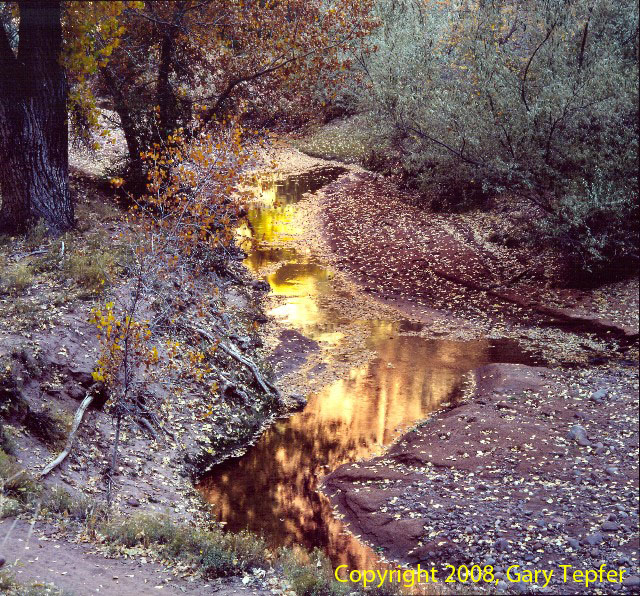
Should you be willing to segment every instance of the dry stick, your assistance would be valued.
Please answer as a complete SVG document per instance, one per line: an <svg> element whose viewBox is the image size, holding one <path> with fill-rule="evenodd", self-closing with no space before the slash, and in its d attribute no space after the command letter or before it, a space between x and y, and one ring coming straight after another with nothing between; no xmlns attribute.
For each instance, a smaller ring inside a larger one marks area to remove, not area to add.
<svg viewBox="0 0 640 596"><path fill-rule="evenodd" d="M110 509L111 503L111 490L113 482L112 479L112 475L116 468L119 442L121 425L122 415L119 410L117 411L116 418L116 428L112 458L107 477L107 490L106 497L107 505Z"/></svg>
<svg viewBox="0 0 640 596"><path fill-rule="evenodd" d="M60 453L56 459L46 466L40 474L40 479L48 474L55 468L62 463L69 454L71 450L74 438L81 423L84 415L87 409L91 404L94 398L94 395L87 394L75 414L72 427L67 440L64 450Z"/></svg>
<svg viewBox="0 0 640 596"><path fill-rule="evenodd" d="M16 517L10 527L4 538L2 543L0 546L3 550L5 546L7 541L15 527L18 521L18 518Z"/></svg>
<svg viewBox="0 0 640 596"><path fill-rule="evenodd" d="M29 542L33 533L35 524L37 520L37 517L40 511L42 500L41 498L37 505L32 521L30 522L30 526L25 544L24 549L27 550L29 549Z"/></svg>
<svg viewBox="0 0 640 596"><path fill-rule="evenodd" d="M149 433L152 437L154 441L159 442L159 438L153 427L150 422L146 418L141 417L135 421L140 427L144 427Z"/></svg>
<svg viewBox="0 0 640 596"><path fill-rule="evenodd" d="M231 347L221 342L219 342L208 332L202 328L196 327L195 330L212 343L217 343L218 347L222 349L226 353L251 370L256 380L263 390L264 392L268 394L272 392L279 398L280 398L279 390L270 383L264 379L263 379L254 363L238 353Z"/></svg>

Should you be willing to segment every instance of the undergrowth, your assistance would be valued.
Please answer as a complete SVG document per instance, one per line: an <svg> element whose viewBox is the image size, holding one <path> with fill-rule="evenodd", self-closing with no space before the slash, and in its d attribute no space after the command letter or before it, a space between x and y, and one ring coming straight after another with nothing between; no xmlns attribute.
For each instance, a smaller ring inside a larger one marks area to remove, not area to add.
<svg viewBox="0 0 640 596"><path fill-rule="evenodd" d="M273 567L282 573L294 591L301 596L339 596L349 593L350 589L334 580L331 563L319 549L309 553L301 549L281 549L275 553L269 549L264 539L247 531L227 532L214 525L204 529L176 522L166 515L154 515L142 513L128 517L112 517L104 506L91 499L73 496L61 487L45 488L17 463L16 459L0 449L0 518L38 512L41 516L52 518L66 529L74 529L98 538L114 554L140 554L139 549L149 549L163 558L180 561L191 566L206 579L240 575L253 570ZM15 583L10 574L3 572L0 576L0 592L10 594L63 594L49 585L25 586Z"/></svg>
<svg viewBox="0 0 640 596"><path fill-rule="evenodd" d="M372 159L372 155L388 152L388 147L380 134L371 132L377 128L369 121L365 115L357 115L344 120L339 120L313 130L303 138L293 141L294 147L313 157L363 165Z"/></svg>

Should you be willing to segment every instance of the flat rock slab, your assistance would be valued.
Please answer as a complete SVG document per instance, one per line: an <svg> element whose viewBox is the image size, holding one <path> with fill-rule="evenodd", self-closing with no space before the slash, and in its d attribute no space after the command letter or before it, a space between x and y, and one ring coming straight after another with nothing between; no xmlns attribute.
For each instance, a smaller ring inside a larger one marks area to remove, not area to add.
<svg viewBox="0 0 640 596"><path fill-rule="evenodd" d="M493 558L497 570L515 564L540 569L567 563L581 569L597 568L604 561L610 568L627 567L627 575L638 575L638 527L637 496L638 482L637 383L631 369L619 369L617 377L607 368L606 377L598 378L599 370L571 372L513 364L492 364L474 370L472 395L459 406L438 412L421 427L405 435L382 457L342 466L326 477L323 490L337 504L351 530L370 543L383 548L385 556L414 565L481 564ZM594 386L607 382L608 398L596 407L590 399ZM584 428L589 444L583 445L570 438L569 430L577 424ZM562 584L563 590L579 592L581 584ZM615 465L616 475L606 472Z"/></svg>

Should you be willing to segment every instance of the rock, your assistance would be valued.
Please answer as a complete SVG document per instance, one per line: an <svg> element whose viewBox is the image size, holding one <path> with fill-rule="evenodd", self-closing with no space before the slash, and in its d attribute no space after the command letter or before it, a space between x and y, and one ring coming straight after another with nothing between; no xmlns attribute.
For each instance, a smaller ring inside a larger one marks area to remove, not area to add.
<svg viewBox="0 0 640 596"><path fill-rule="evenodd" d="M240 348L244 351L248 350L251 346L252 342L250 337L248 336L241 336L243 337L238 337L237 341Z"/></svg>
<svg viewBox="0 0 640 596"><path fill-rule="evenodd" d="M596 390L591 396L591 400L595 401L596 402L601 402L607 397L608 393L608 389L603 389Z"/></svg>
<svg viewBox="0 0 640 596"><path fill-rule="evenodd" d="M495 543L495 548L500 552L502 552L508 549L509 547L508 541L504 538L499 538Z"/></svg>
<svg viewBox="0 0 640 596"><path fill-rule="evenodd" d="M516 592L521 594L525 594L529 592L529 588L528 584L522 581L516 583L514 583L513 586Z"/></svg>
<svg viewBox="0 0 640 596"><path fill-rule="evenodd" d="M602 542L603 540L603 535L597 532L593 534L591 534L586 536L585 540L589 545L594 546Z"/></svg>
<svg viewBox="0 0 640 596"><path fill-rule="evenodd" d="M570 430L567 436L571 440L582 446L586 446L590 445L590 441L588 440L586 430L583 426L579 425L573 425Z"/></svg>
<svg viewBox="0 0 640 596"><path fill-rule="evenodd" d="M302 409L306 406L307 402L306 397L301 394L292 394L290 397L292 403L293 409L298 410Z"/></svg>
<svg viewBox="0 0 640 596"><path fill-rule="evenodd" d="M629 588L636 587L640 585L640 577L638 576L630 576L623 580L623 586Z"/></svg>
<svg viewBox="0 0 640 596"><path fill-rule="evenodd" d="M499 593L501 593L506 592L507 588L507 585L505 581L501 580L499 580L496 585L497 591Z"/></svg>
<svg viewBox="0 0 640 596"><path fill-rule="evenodd" d="M573 549L577 551L578 549L579 551L580 547L579 541L573 538L569 538L567 541L568 545Z"/></svg>
<svg viewBox="0 0 640 596"><path fill-rule="evenodd" d="M603 524L602 523L601 529L605 531L616 531L619 529L619 525L613 521L608 521Z"/></svg>
<svg viewBox="0 0 640 596"><path fill-rule="evenodd" d="M139 501L138 500L134 498L131 498L127 500L127 504L132 507L139 507L140 505Z"/></svg>
<svg viewBox="0 0 640 596"><path fill-rule="evenodd" d="M265 281L261 280L255 280L251 282L251 286L254 290L263 291L268 291L270 288L269 284Z"/></svg>
<svg viewBox="0 0 640 596"><path fill-rule="evenodd" d="M618 474L618 469L614 466L609 466L605 468L605 471L608 475L613 476Z"/></svg>

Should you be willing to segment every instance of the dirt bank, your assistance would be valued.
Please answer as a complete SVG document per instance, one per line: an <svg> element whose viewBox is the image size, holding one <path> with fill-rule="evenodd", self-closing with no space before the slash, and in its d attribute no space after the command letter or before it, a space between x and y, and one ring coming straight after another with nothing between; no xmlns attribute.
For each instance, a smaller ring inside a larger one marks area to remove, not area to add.
<svg viewBox="0 0 640 596"><path fill-rule="evenodd" d="M580 568L625 567L632 578L624 584L629 591L637 589L638 563L638 485L637 378L633 369L600 368L582 372L565 372L520 365L495 364L476 369L470 382L473 389L461 405L440 411L419 428L406 435L382 457L340 467L325 478L324 489L348 521L351 531L383 549L386 556L415 565L492 564L504 582L506 568L515 564L530 568L557 568L562 563ZM584 585L558 582L558 572L547 593L584 593ZM597 586L608 593L618 586Z"/></svg>
<svg viewBox="0 0 640 596"><path fill-rule="evenodd" d="M14 579L24 586L36 584L42 588L50 584L68 594L84 595L97 593L112 596L135 594L142 596L158 594L180 595L186 593L195 595L218 594L225 595L270 593L244 586L240 578L203 582L180 571L142 557L122 559L107 558L96 550L95 545L60 541L57 527L38 525L32 533L31 523L21 520L2 520L0 524L0 535L2 539L2 553L7 560L6 564L12 568Z"/></svg>
<svg viewBox="0 0 640 596"><path fill-rule="evenodd" d="M94 561L71 543L84 528L68 523L64 514L55 522L53 512L42 512L49 490L60 490L70 502L91 503L99 516L107 510L106 497L111 496L110 519L124 518L141 512L155 516L166 515L180 524L204 527L206 512L191 482L211 464L243 449L282 407L258 385L250 368L221 349L208 359L210 369L221 374L214 397L197 378L167 367L158 374L149 374L140 400L147 408L138 416L125 416L120 430L115 470L110 470L115 444L115 420L104 408L109 395L102 384L93 378L101 348L94 325L90 323L91 311L127 293L127 276L122 235L128 225L99 180L77 170L71 180L77 198L78 229L57 240L34 234L27 238L3 238L0 244L0 438L2 442L0 486L0 516L7 517L0 537L6 572L25 571L11 545L21 537L22 520L13 525L14 515L30 520L36 511L33 542L37 543L48 522L66 527L48 541L69 559L77 559L77 569L63 576L62 588L75 581L75 593L85 593L83 581L90 576ZM196 324L224 342L243 358L259 361L255 350L261 343L256 330L263 318L258 301L264 289L252 284L238 259L231 261L229 275L218 279L217 292L211 292L210 280L203 280L202 295L208 298L206 314L194 312L195 304L184 305L180 310L184 321ZM80 403L88 395L94 396L76 435L70 456L43 480L38 476L62 449ZM48 553L30 561L28 579L58 580ZM197 334L185 330L182 345L206 348L206 342ZM21 468L18 486L10 478ZM176 362L189 362L187 350ZM151 304L147 310L154 314L161 305ZM103 568L108 570L112 564L105 558ZM113 575L122 576L115 562Z"/></svg>
<svg viewBox="0 0 640 596"><path fill-rule="evenodd" d="M594 290L570 288L562 281L568 275L563 257L544 248L535 250L522 244L514 245L503 239L506 230L512 230L541 215L532 206L522 203L504 203L513 199L499 198L491 210L460 214L437 214L417 206L418 197L399 190L394 183L366 172L354 172L323 189L322 201L324 228L338 266L359 281L366 291L397 305L414 315L424 308L455 312L483 330L508 325L529 327L552 326L579 333L590 333L605 339L615 338L627 343L638 340L638 284L636 279Z"/></svg>

